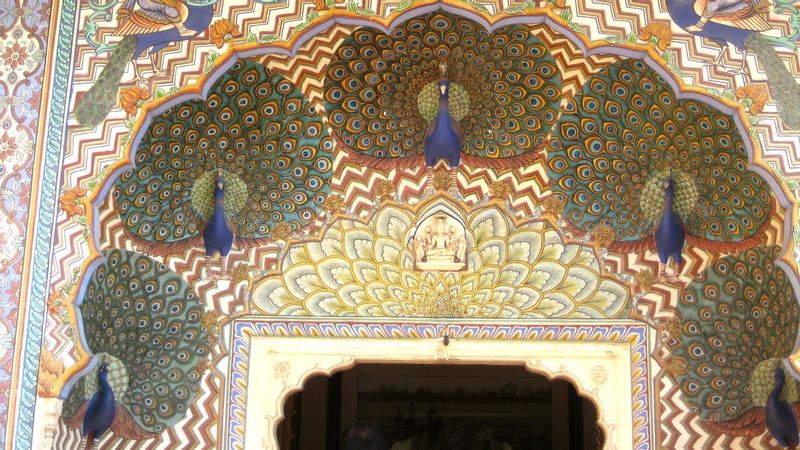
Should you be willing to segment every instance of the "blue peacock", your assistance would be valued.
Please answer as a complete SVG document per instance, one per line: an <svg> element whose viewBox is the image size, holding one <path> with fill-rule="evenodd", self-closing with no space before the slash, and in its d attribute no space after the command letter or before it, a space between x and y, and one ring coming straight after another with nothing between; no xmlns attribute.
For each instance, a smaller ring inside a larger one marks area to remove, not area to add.
<svg viewBox="0 0 800 450"><path fill-rule="evenodd" d="M787 275L776 263L780 254L779 247L757 247L717 260L706 271L695 278L682 293L677 304L678 325L667 343L672 353L669 365L686 401L696 408L698 415L709 429L728 435L755 437L768 430L783 447L797 442L796 412L800 394L797 382L784 373L783 364L794 348L800 323L800 306Z"/></svg>
<svg viewBox="0 0 800 450"><path fill-rule="evenodd" d="M666 6L671 19L679 26L691 34L709 39L720 47L718 55L712 64L722 66L722 57L730 43L743 52L741 67L736 72L747 74L746 66L748 53L755 55L765 72L772 96L777 101L779 115L787 127L800 130L800 88L793 74L786 67L767 36L760 33L768 31L773 27L766 20L770 2L759 0L666 0ZM780 38L793 49L795 44L789 43L792 38L788 37Z"/></svg>
<svg viewBox="0 0 800 450"><path fill-rule="evenodd" d="M95 127L105 118L116 102L121 80L128 64L133 61L137 79L140 79L139 70L135 62L141 55L149 55L154 69L158 72L154 55L172 43L194 38L206 30L213 18L213 4L199 6L187 5L182 0L127 0L118 12L118 26L114 33L123 37L113 51L107 63L91 88L77 103L75 109L75 116L82 125Z"/></svg>
<svg viewBox="0 0 800 450"><path fill-rule="evenodd" d="M508 25L489 32L473 21L443 12L438 12L410 19L387 34L370 28L358 28L340 44L326 72L325 85L325 106L334 135L352 159L367 166L382 169L398 169L427 166L429 195L434 164L439 160L445 160L451 168L451 193L455 193L456 171L461 163L476 167L505 169L523 166L541 158L546 139L557 120L563 81L554 59L543 42L532 34L530 28L520 25Z"/></svg>
<svg viewBox="0 0 800 450"><path fill-rule="evenodd" d="M611 228L616 242L612 247L620 251L637 252L654 248L658 250L662 275L670 259L677 265L679 274L684 242L717 253L730 253L759 244L773 208L773 201L767 184L758 174L746 171L749 163L744 141L732 117L696 100L679 100L665 80L640 60L629 59L609 64L594 74L585 82L579 95L567 102L551 138L547 166L553 192L566 199L564 218L582 232L588 232L600 224Z"/></svg>
<svg viewBox="0 0 800 450"><path fill-rule="evenodd" d="M116 437L139 440L155 436L184 418L199 384L202 372L198 367L208 356L210 349L210 334L201 324L204 308L187 283L163 264L135 252L114 249L103 252L105 260L91 276L79 306L81 331L89 350L103 362L78 379L72 386L64 404L62 415L69 426L82 428L88 447L98 441L109 427Z"/></svg>
<svg viewBox="0 0 800 450"><path fill-rule="evenodd" d="M218 253L224 258L234 245L243 248L261 244L270 240L276 227L283 226L296 230L316 218L328 193L328 181L332 173L331 140L321 117L291 82L255 61L239 60L213 85L206 98L185 101L155 117L137 148L134 160L135 166L122 174L115 184L112 193L117 210L124 223L126 233L143 252L160 255L183 252L190 248L203 245L208 256Z"/></svg>

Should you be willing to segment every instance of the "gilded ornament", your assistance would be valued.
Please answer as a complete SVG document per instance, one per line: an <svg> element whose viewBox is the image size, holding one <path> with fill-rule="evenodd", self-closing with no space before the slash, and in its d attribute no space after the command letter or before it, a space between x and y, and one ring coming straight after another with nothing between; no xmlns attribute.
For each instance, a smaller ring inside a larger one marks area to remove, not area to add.
<svg viewBox="0 0 800 450"><path fill-rule="evenodd" d="M287 241L292 232L292 228L289 224L285 223L279 223L273 228L272 233L272 238L276 241L282 240Z"/></svg>
<svg viewBox="0 0 800 450"><path fill-rule="evenodd" d="M683 328L683 322L678 318L674 318L667 321L662 324L662 330L668 334L674 339L680 338Z"/></svg>
<svg viewBox="0 0 800 450"><path fill-rule="evenodd" d="M611 228L607 226L602 224L597 224L592 230L591 234L593 238L596 245L601 248L608 248L614 241L614 236L613 232Z"/></svg>
<svg viewBox="0 0 800 450"><path fill-rule="evenodd" d="M670 357L663 368L674 377L680 375L684 375L689 372L689 367L687 363L683 358L677 357Z"/></svg>
<svg viewBox="0 0 800 450"><path fill-rule="evenodd" d="M224 44L234 38L243 36L238 27L238 26L227 19L222 19L213 23L209 29L211 42L212 41L218 49L222 48Z"/></svg>
<svg viewBox="0 0 800 450"><path fill-rule="evenodd" d="M752 101L749 107L749 112L754 115L762 113L764 107L769 100L769 91L766 85L762 83L752 83L741 87L736 90L735 93L737 99L742 100L748 98Z"/></svg>
<svg viewBox="0 0 800 450"><path fill-rule="evenodd" d="M451 175L446 171L442 170L438 170L434 172L433 181L433 185L436 190L443 191L447 190L451 184Z"/></svg>
<svg viewBox="0 0 800 450"><path fill-rule="evenodd" d="M396 187L391 181L387 180L383 180L376 183L375 192L376 196L383 201L386 197L392 197L396 191Z"/></svg>
<svg viewBox="0 0 800 450"><path fill-rule="evenodd" d="M206 330L209 330L216 324L217 318L215 313L208 311L202 315L200 323L202 328Z"/></svg>
<svg viewBox="0 0 800 450"><path fill-rule="evenodd" d="M504 200L508 199L512 192L512 185L508 182L497 181L490 184L490 191L492 196L497 199Z"/></svg>
<svg viewBox="0 0 800 450"><path fill-rule="evenodd" d="M329 213L334 213L342 209L344 205L344 201L343 197L337 194L330 194L323 203L323 209Z"/></svg>
<svg viewBox="0 0 800 450"><path fill-rule="evenodd" d="M82 216L85 212L80 200L85 197L87 190L80 187L73 187L63 192L59 200L59 204L62 210L66 213L68 218L76 216Z"/></svg>
<svg viewBox="0 0 800 450"><path fill-rule="evenodd" d="M559 195L553 195L548 196L544 199L542 203L545 210L548 214L558 217L562 215L565 205L564 199Z"/></svg>
<svg viewBox="0 0 800 450"><path fill-rule="evenodd" d="M637 273L634 278L635 284L638 288L645 292L649 291L653 286L656 280L656 278L653 272L649 270L644 270Z"/></svg>
<svg viewBox="0 0 800 450"><path fill-rule="evenodd" d="M37 389L38 395L44 397L53 397L57 396L57 392L52 391L56 382L63 373L65 369L63 361L57 359L50 351L43 349L41 353Z"/></svg>
<svg viewBox="0 0 800 450"><path fill-rule="evenodd" d="M657 47L664 52L671 43L671 31L669 22L661 21L657 21L648 24L639 31L639 40L648 41L652 38L657 38Z"/></svg>
<svg viewBox="0 0 800 450"><path fill-rule="evenodd" d="M49 297L47 303L47 307L49 312L54 315L59 313L63 307L63 295L61 292L55 293L54 291Z"/></svg>
<svg viewBox="0 0 800 450"><path fill-rule="evenodd" d="M208 369L210 365L207 359L202 359L196 364L196 369L198 373L202 374Z"/></svg>
<svg viewBox="0 0 800 450"><path fill-rule="evenodd" d="M119 98L120 104L123 110L128 114L134 117L141 106L144 100L151 98L149 92L145 89L138 86L134 87L125 88L120 91Z"/></svg>
<svg viewBox="0 0 800 450"><path fill-rule="evenodd" d="M249 271L254 267L246 263L240 263L235 265L235 266L230 272L231 277L234 285L236 285L242 282L250 280Z"/></svg>

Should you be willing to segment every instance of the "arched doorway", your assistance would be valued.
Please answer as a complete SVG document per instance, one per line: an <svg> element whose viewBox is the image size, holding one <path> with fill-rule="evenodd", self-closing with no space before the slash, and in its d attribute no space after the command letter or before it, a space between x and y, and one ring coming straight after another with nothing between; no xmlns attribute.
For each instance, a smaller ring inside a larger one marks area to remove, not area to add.
<svg viewBox="0 0 800 450"><path fill-rule="evenodd" d="M532 450L536 449L593 450L602 447L602 437L596 425L597 413L593 403L580 395L568 381L559 379L551 380L516 365L424 364L360 364L331 376L321 375L307 379L301 390L288 397L284 403L284 419L278 427L279 450L339 450L346 447L342 437L352 425L378 432L389 448L400 450L485 450Z"/></svg>

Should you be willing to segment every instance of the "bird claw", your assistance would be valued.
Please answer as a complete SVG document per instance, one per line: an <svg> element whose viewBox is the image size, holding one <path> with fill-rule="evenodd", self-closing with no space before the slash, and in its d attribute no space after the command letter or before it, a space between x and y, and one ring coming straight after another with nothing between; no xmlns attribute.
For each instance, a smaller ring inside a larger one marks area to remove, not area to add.
<svg viewBox="0 0 800 450"><path fill-rule="evenodd" d="M728 70L726 67L726 70L729 74L734 75L743 75L747 77L750 75L749 71L746 67L742 67L734 70Z"/></svg>
<svg viewBox="0 0 800 450"><path fill-rule="evenodd" d="M704 28L703 27L696 25L692 25L687 27L686 26L685 30L690 33L695 33L700 31Z"/></svg>
<svg viewBox="0 0 800 450"><path fill-rule="evenodd" d="M715 61L705 63L704 66L707 67L711 68L716 67L720 68L722 71L726 72L730 72L730 68L726 66L723 62L715 60Z"/></svg>

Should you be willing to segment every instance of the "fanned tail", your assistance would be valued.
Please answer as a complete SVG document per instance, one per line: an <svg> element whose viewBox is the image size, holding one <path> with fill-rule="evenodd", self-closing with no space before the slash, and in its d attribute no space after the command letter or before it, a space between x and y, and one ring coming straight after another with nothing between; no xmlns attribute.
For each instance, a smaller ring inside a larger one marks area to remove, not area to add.
<svg viewBox="0 0 800 450"><path fill-rule="evenodd" d="M751 33L745 42L748 50L754 53L764 67L772 96L778 104L778 113L786 127L793 129L800 129L800 92L800 88L791 72L786 67L777 53L766 37L758 33Z"/></svg>
<svg viewBox="0 0 800 450"><path fill-rule="evenodd" d="M461 157L461 161L468 166L473 167L477 167L488 168L496 170L509 170L528 166L543 160L545 155L543 151L544 145L540 145L534 149L515 156L500 158L496 158L477 156L462 152Z"/></svg>
<svg viewBox="0 0 800 450"><path fill-rule="evenodd" d="M369 154L352 149L338 136L336 130L331 134L337 145L337 149L345 154L349 160L364 166L379 170L390 170L394 169L399 170L423 166L425 162L424 155L418 155L404 158L382 157L373 156Z"/></svg>
<svg viewBox="0 0 800 450"><path fill-rule="evenodd" d="M79 123L91 127L95 127L104 119L116 103L119 86L127 64L131 59L136 49L137 39L133 36L127 36L120 41L117 48L112 53L107 64L102 70L98 78L89 90L77 104L75 110L76 117Z"/></svg>
<svg viewBox="0 0 800 450"><path fill-rule="evenodd" d="M763 433L766 428L765 413L763 407L751 407L739 416L729 420L719 422L709 421L704 421L703 424L710 429L720 434L726 435L737 436L754 437Z"/></svg>

